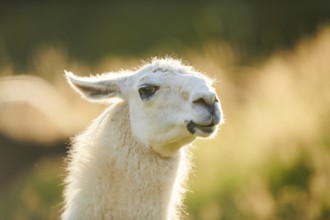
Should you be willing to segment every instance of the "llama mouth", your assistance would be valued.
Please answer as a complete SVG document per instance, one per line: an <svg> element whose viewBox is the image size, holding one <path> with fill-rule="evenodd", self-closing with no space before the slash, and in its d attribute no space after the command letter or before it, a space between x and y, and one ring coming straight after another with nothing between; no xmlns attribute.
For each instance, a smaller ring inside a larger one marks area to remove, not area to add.
<svg viewBox="0 0 330 220"><path fill-rule="evenodd" d="M213 122L207 125L202 125L194 123L196 122L191 121L187 124L187 128L188 130L191 134L195 134L197 130L199 130L203 132L203 133L210 134L214 132L216 126L215 122L214 124Z"/></svg>

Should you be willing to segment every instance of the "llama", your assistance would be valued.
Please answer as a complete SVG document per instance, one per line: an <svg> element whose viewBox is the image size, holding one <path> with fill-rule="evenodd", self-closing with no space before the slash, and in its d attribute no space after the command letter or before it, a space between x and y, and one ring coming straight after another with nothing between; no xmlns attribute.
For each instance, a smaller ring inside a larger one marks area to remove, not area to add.
<svg viewBox="0 0 330 220"><path fill-rule="evenodd" d="M89 128L72 140L73 144L68 157L68 175L65 182L63 219L179 219L182 209L182 199L186 189L185 184L190 168L188 151L186 146L193 142L197 137L209 137L216 133L218 126L222 121L222 114L219 100L212 85L212 80L178 60L167 58L162 59L154 59L149 63L134 71L124 71L119 74L109 73L97 76L85 77L79 77L70 72L66 72L67 80L72 87L85 98L94 102L103 102L112 101L111 105L91 124ZM113 101L116 96L117 100Z"/></svg>

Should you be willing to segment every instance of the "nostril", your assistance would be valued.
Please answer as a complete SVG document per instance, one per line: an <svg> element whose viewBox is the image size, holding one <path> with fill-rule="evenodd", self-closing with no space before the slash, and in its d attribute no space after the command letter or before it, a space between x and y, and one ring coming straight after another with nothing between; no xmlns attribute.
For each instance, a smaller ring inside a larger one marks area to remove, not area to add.
<svg viewBox="0 0 330 220"><path fill-rule="evenodd" d="M215 104L216 100L214 103L210 104L203 98L200 98L192 102L194 103L194 104L202 106L206 108L211 115L214 115L215 113L215 108L216 108Z"/></svg>
<svg viewBox="0 0 330 220"><path fill-rule="evenodd" d="M193 103L198 105L209 106L203 98L200 98L194 101L193 102Z"/></svg>
<svg viewBox="0 0 330 220"><path fill-rule="evenodd" d="M216 101L217 103L218 101L216 95L213 93L198 93L200 94L196 94L192 100L194 100L193 103L196 104L205 106L210 107L214 105Z"/></svg>

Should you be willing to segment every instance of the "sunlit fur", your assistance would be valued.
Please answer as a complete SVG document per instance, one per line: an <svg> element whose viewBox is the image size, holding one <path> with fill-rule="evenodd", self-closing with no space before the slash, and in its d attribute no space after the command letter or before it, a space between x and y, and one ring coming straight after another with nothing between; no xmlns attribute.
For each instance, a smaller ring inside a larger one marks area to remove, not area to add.
<svg viewBox="0 0 330 220"><path fill-rule="evenodd" d="M193 101L201 97L215 104L217 116L221 116L220 102L216 101L216 95L209 79L187 66L176 60L170 59L156 59L149 63L134 72L128 72L120 76L108 74L96 77L88 78L77 77L71 73L67 73L68 80L72 87L89 100L105 100L118 96L121 100L113 104L94 121L89 128L72 140L72 147L68 160L68 176L66 180L64 208L62 219L178 219L181 213L183 196L186 189L185 184L189 171L189 155L186 147L198 136L206 137L213 135L216 131L216 124L210 134L199 131L193 134L187 130L187 122L193 120L199 123L207 123L209 114L202 106L196 105ZM140 85L153 84L161 87L149 100L141 100L137 91Z"/></svg>

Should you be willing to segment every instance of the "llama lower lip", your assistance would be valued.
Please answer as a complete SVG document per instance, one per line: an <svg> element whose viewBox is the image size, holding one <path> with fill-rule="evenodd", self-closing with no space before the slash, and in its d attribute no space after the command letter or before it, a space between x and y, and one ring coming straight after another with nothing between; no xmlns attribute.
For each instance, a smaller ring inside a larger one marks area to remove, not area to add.
<svg viewBox="0 0 330 220"><path fill-rule="evenodd" d="M191 121L187 124L187 128L188 130L191 134L195 134L196 130L199 130L203 132L203 133L207 133L209 134L213 132L215 128L215 124L213 123L212 123L208 125L201 125L194 123L196 122Z"/></svg>

